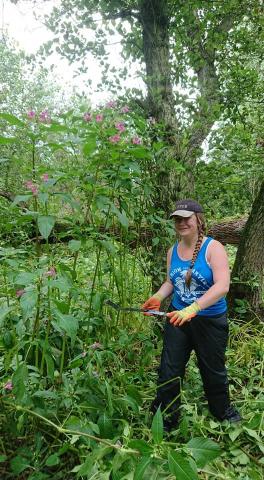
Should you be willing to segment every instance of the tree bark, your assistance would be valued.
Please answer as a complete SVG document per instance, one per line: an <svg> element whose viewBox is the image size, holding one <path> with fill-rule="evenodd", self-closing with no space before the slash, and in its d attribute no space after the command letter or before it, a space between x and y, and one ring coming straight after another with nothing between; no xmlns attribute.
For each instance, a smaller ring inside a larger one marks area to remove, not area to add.
<svg viewBox="0 0 264 480"><path fill-rule="evenodd" d="M259 319L263 320L264 316L264 227L264 183L263 181L258 195L254 201L250 215L244 229L241 241L239 245L232 273L232 283L228 298L229 302L229 309L232 315L236 315L235 306L236 308L236 299L245 301L245 306L249 308L249 314L254 312Z"/></svg>

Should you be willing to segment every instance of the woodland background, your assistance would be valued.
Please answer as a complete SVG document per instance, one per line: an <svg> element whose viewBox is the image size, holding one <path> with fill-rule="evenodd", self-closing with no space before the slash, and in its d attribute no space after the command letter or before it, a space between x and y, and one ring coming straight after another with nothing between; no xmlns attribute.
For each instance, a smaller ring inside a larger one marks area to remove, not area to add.
<svg viewBox="0 0 264 480"><path fill-rule="evenodd" d="M0 315L1 437L0 478L41 479L79 478L104 480L177 479L222 479L260 480L263 476L263 352L264 186L263 5L261 1L101 0L62 0L49 17L42 18L56 35L53 41L43 45L37 58L16 50L11 40L4 35L0 44L0 150L1 174L0 183L0 266L1 282ZM139 306L164 279L166 249L174 243L175 234L169 216L176 200L184 197L196 198L204 206L210 234L224 242L229 253L232 282L229 296L230 344L227 353L231 395L245 420L238 426L216 423L208 413L195 360L191 359L183 392L183 415L179 429L169 438L164 436L160 411L152 420L148 408L155 393L156 372L160 356L162 322L135 314L116 313L104 304L108 298L124 306ZM65 100L56 82L47 82L47 72L40 61L54 50L72 62L77 58L81 63L80 74L86 72L88 52L99 58L103 72L100 88L109 90L109 100L92 107L90 100L77 93ZM121 37L123 64L110 69L107 46L117 31ZM130 88L124 93L123 84L135 62L139 63L138 75L145 81L146 92ZM39 61L38 73L26 74Z"/></svg>

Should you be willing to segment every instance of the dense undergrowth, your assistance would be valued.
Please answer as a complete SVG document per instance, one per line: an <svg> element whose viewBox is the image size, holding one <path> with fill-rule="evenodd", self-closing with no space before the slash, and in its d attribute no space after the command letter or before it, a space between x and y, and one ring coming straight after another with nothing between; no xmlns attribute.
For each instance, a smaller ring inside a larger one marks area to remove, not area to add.
<svg viewBox="0 0 264 480"><path fill-rule="evenodd" d="M153 421L148 411L154 393L161 346L161 324L155 319L129 314L119 314L104 305L105 298L118 299L118 289L111 288L112 270L99 275L91 306L89 297L94 258L90 250L70 241L69 250L62 246L51 249L55 267L51 267L44 251L34 265L31 249L2 248L1 274L5 284L1 312L1 450L0 477L4 479L14 478L31 480L88 478L101 480L158 479L226 479L261 480L264 448L261 438L263 431L263 327L249 317L241 324L230 321L230 344L227 355L231 394L234 403L243 416L243 423L235 425L221 424L215 421L208 412L194 356L189 365L183 392L182 419L179 428L169 437L162 433L162 420L159 411ZM138 305L148 296L150 286L137 264L133 270L133 256L126 256L127 286L133 280L132 304ZM102 255L101 266L107 259Z"/></svg>
<svg viewBox="0 0 264 480"><path fill-rule="evenodd" d="M191 359L183 392L182 419L178 429L169 437L164 434L160 410L153 419L148 410L155 394L157 373L162 341L162 324L155 319L115 311L106 306L105 300L110 299L124 306L140 306L151 292L151 279L162 280L164 276L156 259L173 242L174 232L163 209L157 210L155 200L160 170L164 173L166 162L173 162L175 170L181 172L183 167L174 159L167 156L166 146L159 138L159 128L123 106L109 106L97 112L67 112L52 120L47 110L37 114L34 110L19 118L7 113L0 114L5 133L0 139L5 160L5 174L1 180L5 202L1 211L0 290L0 449L0 478L26 480L64 479L123 480L169 480L222 479L261 480L264 448L261 438L263 431L263 328L241 302L238 306L240 319L231 324L230 346L227 352L231 394L243 417L243 422L235 426L217 423L208 412L195 359Z"/></svg>

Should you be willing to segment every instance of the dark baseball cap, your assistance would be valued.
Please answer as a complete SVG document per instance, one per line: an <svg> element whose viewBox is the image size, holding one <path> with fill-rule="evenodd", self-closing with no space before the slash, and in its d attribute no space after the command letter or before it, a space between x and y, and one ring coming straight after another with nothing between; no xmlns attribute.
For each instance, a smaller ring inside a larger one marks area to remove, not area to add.
<svg viewBox="0 0 264 480"><path fill-rule="evenodd" d="M203 209L199 203L194 200L190 199L185 199L187 200L181 200L176 202L176 209L170 216L170 218L174 216L179 216L187 218L191 216L194 213L203 213Z"/></svg>

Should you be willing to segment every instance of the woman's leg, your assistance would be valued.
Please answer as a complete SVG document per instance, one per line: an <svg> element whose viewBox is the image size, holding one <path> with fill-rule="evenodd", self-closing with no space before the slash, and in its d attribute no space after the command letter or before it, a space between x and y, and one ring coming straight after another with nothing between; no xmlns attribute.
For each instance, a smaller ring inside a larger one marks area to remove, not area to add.
<svg viewBox="0 0 264 480"><path fill-rule="evenodd" d="M168 426L176 425L179 417L180 397L181 383L183 379L186 365L189 359L192 348L190 337L188 333L189 329L189 325L185 325L182 327L174 327L167 321L164 330L163 347L159 371L157 395L152 405L152 410L154 414L160 405L162 411L166 410L165 414L166 414Z"/></svg>
<svg viewBox="0 0 264 480"><path fill-rule="evenodd" d="M205 393L207 397L209 409L214 416L220 420L223 420L227 410L230 406L229 391L227 373L225 365L225 354L228 338L228 327L226 314L216 317L195 317L190 323L195 352L197 356L199 369L202 377Z"/></svg>

